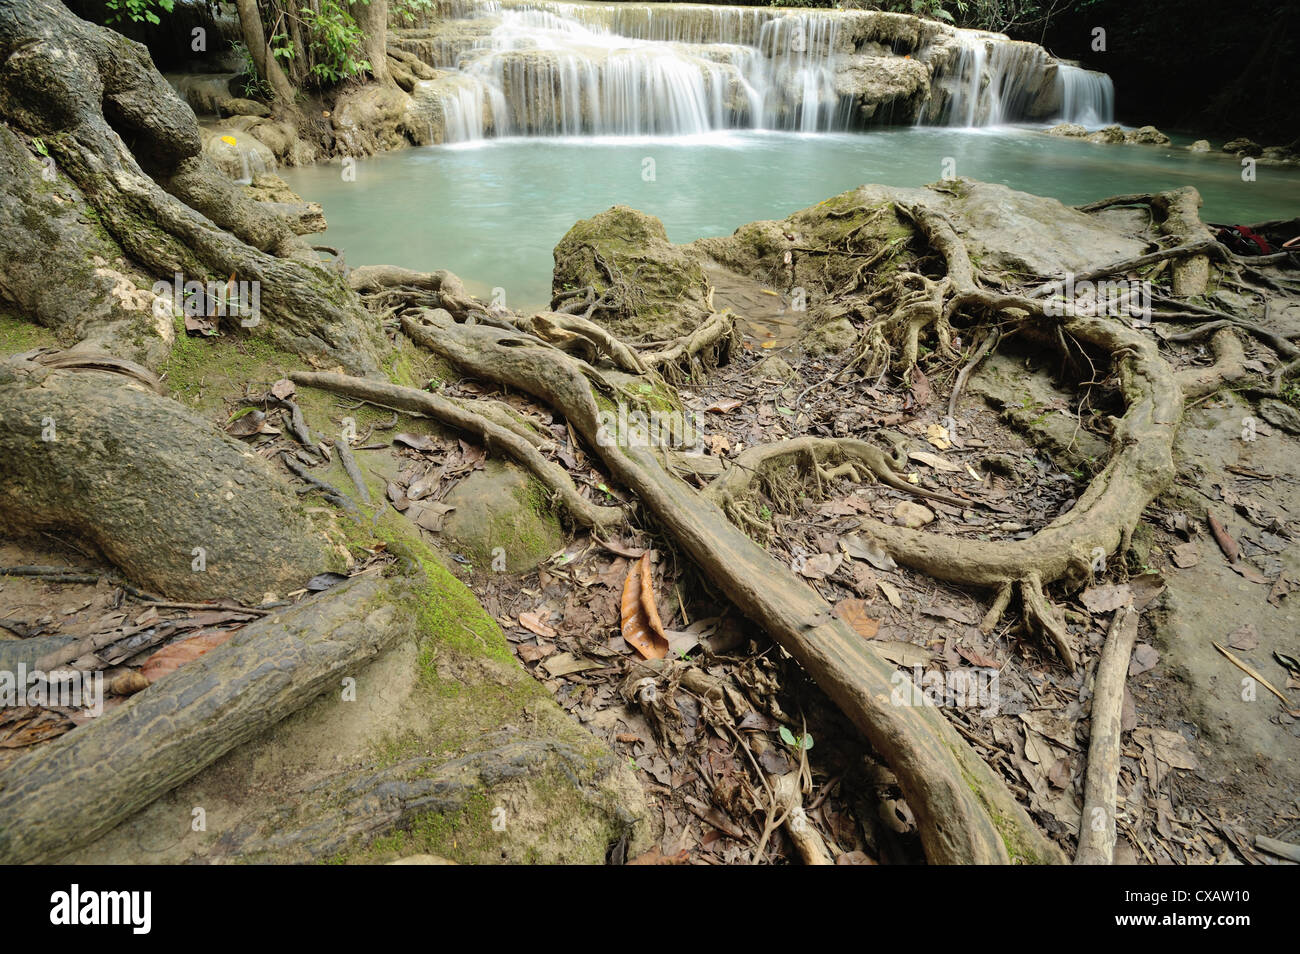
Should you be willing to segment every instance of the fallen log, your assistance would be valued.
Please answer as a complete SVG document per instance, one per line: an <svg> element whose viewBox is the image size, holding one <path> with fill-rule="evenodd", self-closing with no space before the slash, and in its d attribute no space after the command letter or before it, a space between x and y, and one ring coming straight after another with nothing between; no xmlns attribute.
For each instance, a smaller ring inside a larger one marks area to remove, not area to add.
<svg viewBox="0 0 1300 954"><path fill-rule="evenodd" d="M1092 699L1090 740L1085 785L1085 796L1077 849L1074 861L1077 865L1111 865L1117 834L1115 819L1121 738L1121 721L1124 687L1138 626L1138 614L1129 604L1116 612L1098 664Z"/></svg>
<svg viewBox="0 0 1300 954"><path fill-rule="evenodd" d="M368 575L348 582L275 615L247 625L226 643L177 670L104 715L16 760L7 768L0 796L0 863L47 862L96 838L221 757L338 685L340 679L413 630L414 621L392 596L392 588L404 585Z"/></svg>

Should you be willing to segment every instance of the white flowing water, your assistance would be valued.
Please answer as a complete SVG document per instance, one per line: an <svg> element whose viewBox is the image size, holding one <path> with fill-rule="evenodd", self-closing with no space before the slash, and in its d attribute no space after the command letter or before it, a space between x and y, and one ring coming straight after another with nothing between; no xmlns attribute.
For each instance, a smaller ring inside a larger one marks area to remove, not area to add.
<svg viewBox="0 0 1300 954"><path fill-rule="evenodd" d="M854 127L854 100L836 81L862 38L841 34L845 16L834 11L795 11L767 8L637 4L591 4L517 0L475 3L443 1L442 16L484 26L468 41L431 40L424 55L455 75L432 83L444 117L443 142L464 142L486 137L606 135L694 135L727 129L788 130L806 132L848 131ZM935 96L919 121L937 125L984 126L1024 120L1049 84L1044 78L1057 63L1038 46L969 31L956 31L957 53L933 65ZM1094 125L1110 120L1114 95L1105 76L1062 65L1056 79L1060 118ZM1033 118L1053 118L1042 107Z"/></svg>
<svg viewBox="0 0 1300 954"><path fill-rule="evenodd" d="M1059 64L1057 77L1062 99L1061 120L1090 127L1107 125L1114 121L1114 87L1109 75L1066 64Z"/></svg>

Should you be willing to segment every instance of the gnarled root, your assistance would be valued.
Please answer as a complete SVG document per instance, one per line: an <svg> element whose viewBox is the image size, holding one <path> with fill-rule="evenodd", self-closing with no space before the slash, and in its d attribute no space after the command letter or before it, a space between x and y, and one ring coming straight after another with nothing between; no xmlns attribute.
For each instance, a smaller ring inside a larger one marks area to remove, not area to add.
<svg viewBox="0 0 1300 954"><path fill-rule="evenodd" d="M812 464L811 476L819 484L828 483L839 477L846 477L855 482L876 480L904 493L961 508L969 507L973 503L916 486L898 476L901 461L873 444L852 438L823 438L805 435L796 438L750 447L733 459L725 472L711 483L704 494L731 516L767 532L769 526L751 517L743 501L755 484L766 477L776 463L795 458L805 458Z"/></svg>
<svg viewBox="0 0 1300 954"><path fill-rule="evenodd" d="M529 337L483 326L457 325L434 312L422 323L409 316L402 321L405 334L476 376L523 390L555 407L604 461L612 476L631 489L707 575L734 603L794 655L834 702L850 717L894 770L914 812L927 857L934 863L1006 863L1012 855L1019 861L1059 862L1063 856L1039 831L1002 782L970 748L935 706L902 704L893 697L897 671L831 612L827 602L731 523L716 505L665 470L652 447L622 446L603 438L594 388L605 388L598 370Z"/></svg>
<svg viewBox="0 0 1300 954"><path fill-rule="evenodd" d="M296 383L341 394L392 409L425 415L475 435L490 447L499 447L532 473L552 494L576 524L604 532L627 524L627 514L624 508L597 505L582 496L565 469L546 458L528 437L462 405L430 392L333 373L291 372L290 377Z"/></svg>

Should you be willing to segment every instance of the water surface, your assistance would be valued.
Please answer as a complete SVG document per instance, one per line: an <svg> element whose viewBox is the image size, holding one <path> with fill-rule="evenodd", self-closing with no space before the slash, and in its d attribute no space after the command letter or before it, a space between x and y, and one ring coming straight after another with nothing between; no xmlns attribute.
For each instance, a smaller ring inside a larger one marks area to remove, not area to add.
<svg viewBox="0 0 1300 954"><path fill-rule="evenodd" d="M302 197L322 203L330 228L319 241L345 250L348 265L388 263L422 270L451 269L479 296L503 288L506 305L517 308L543 307L549 298L553 248L573 223L619 203L660 217L672 242L728 234L749 221L778 218L864 183L916 187L942 178L949 158L957 173L1076 204L1115 194L1195 186L1205 199L1202 214L1207 221L1245 223L1300 215L1300 169L1258 166L1256 182L1242 182L1239 161L1219 154L1193 154L1180 147L1101 145L1055 138L1024 128L971 129L914 127L861 134L810 134L738 131L679 138L520 138L404 150L357 162L355 181L344 181L339 163L283 170L282 175Z"/></svg>

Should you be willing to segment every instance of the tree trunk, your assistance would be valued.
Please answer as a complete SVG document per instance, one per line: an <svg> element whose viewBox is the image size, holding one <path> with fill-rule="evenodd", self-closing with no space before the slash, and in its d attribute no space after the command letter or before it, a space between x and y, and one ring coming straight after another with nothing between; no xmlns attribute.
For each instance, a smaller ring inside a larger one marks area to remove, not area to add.
<svg viewBox="0 0 1300 954"><path fill-rule="evenodd" d="M269 48L258 8L257 0L235 0L238 10L245 44L256 66L260 77L269 84L277 103L292 105L295 97L295 90ZM304 51L296 51L300 56Z"/></svg>
<svg viewBox="0 0 1300 954"><path fill-rule="evenodd" d="M351 9L354 18L364 34L363 47L364 52L371 65L371 72L376 82L388 84L392 82L388 66L386 48L388 9L388 0L352 0Z"/></svg>

